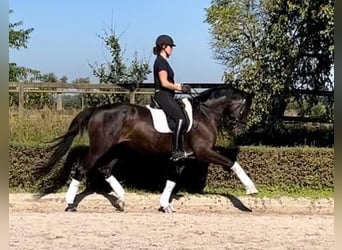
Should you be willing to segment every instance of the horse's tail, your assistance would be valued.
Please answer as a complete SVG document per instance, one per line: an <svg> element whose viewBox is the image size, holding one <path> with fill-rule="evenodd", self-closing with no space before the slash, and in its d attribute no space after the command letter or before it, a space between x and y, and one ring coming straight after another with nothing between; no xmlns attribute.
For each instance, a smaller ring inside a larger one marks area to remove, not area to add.
<svg viewBox="0 0 342 250"><path fill-rule="evenodd" d="M39 172L40 177L50 173L56 163L60 161L63 156L67 153L71 146L74 139L78 134L83 135L84 131L86 131L88 127L88 123L96 108L85 108L84 110L77 114L78 115L74 118L69 126L68 131L63 135L49 142L54 142L55 144L48 148L51 149L55 149L51 156L48 162L42 167L38 168L36 172Z"/></svg>
<svg viewBox="0 0 342 250"><path fill-rule="evenodd" d="M61 188L66 185L72 172L76 173L78 174L77 178L79 181L84 177L80 175L82 168L83 161L88 153L89 146L81 145L83 146L76 146L71 148L62 167L57 171L53 174L40 181L37 186L38 193L35 197L40 198L51 193L55 193ZM74 175L76 179L76 174L74 174Z"/></svg>

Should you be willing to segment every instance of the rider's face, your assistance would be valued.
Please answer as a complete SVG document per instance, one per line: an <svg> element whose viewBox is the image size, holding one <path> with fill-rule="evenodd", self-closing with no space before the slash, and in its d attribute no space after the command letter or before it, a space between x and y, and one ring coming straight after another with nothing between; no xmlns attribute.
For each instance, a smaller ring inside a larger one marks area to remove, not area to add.
<svg viewBox="0 0 342 250"><path fill-rule="evenodd" d="M173 47L169 45L167 45L165 49L169 56L170 54L171 56L173 49Z"/></svg>

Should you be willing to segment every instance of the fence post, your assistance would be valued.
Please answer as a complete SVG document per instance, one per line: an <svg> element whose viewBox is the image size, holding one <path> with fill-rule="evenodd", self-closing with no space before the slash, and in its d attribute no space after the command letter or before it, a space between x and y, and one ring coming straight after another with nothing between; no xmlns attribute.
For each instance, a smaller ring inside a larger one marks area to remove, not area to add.
<svg viewBox="0 0 342 250"><path fill-rule="evenodd" d="M84 94L81 94L81 108L83 111L84 107Z"/></svg>
<svg viewBox="0 0 342 250"><path fill-rule="evenodd" d="M135 90L129 92L131 93L129 94L130 98L130 104L135 104Z"/></svg>
<svg viewBox="0 0 342 250"><path fill-rule="evenodd" d="M59 92L57 94L57 101L56 99L57 103L57 111L59 111L63 110L62 99L62 94L63 93Z"/></svg>
<svg viewBox="0 0 342 250"><path fill-rule="evenodd" d="M19 94L18 99L19 97L18 103L20 114L23 111L24 107L24 92L23 83L19 83L19 91L18 96Z"/></svg>

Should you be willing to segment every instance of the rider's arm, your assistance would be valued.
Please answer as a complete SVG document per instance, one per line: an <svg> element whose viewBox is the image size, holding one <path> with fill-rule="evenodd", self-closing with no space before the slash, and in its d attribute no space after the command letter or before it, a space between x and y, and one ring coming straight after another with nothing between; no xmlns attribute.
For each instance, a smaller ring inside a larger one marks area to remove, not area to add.
<svg viewBox="0 0 342 250"><path fill-rule="evenodd" d="M178 83L173 83L168 81L167 78L167 71L163 70L162 70L158 72L160 81L162 86L165 88L166 88L177 91L181 91L182 89L182 84Z"/></svg>

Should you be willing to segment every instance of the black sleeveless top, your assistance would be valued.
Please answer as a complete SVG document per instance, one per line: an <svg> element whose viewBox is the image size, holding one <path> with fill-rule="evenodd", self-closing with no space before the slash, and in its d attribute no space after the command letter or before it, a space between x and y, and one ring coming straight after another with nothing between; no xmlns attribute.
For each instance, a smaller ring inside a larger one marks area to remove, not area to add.
<svg viewBox="0 0 342 250"><path fill-rule="evenodd" d="M159 78L159 72L163 70L165 70L167 73L167 80L170 82L174 83L174 72L166 59L159 55L158 55L155 60L153 67L153 72L155 87L156 91L166 91L174 95L174 91L167 88L164 88L161 84L161 82Z"/></svg>

